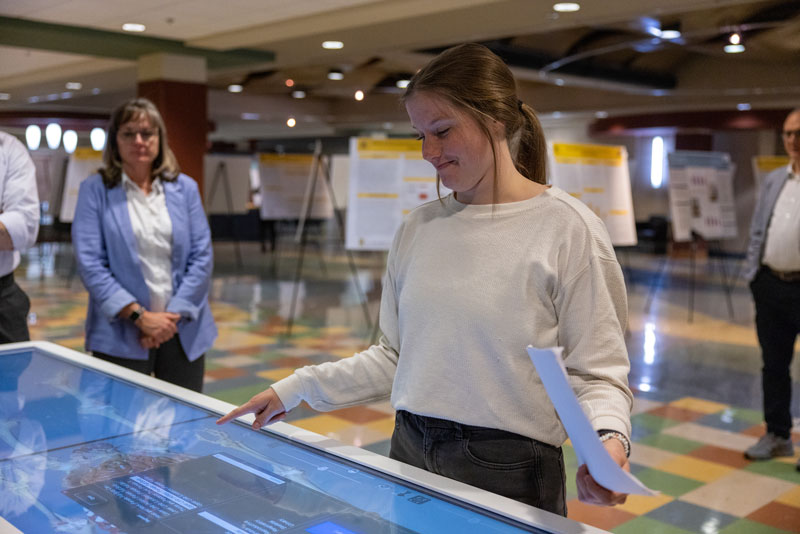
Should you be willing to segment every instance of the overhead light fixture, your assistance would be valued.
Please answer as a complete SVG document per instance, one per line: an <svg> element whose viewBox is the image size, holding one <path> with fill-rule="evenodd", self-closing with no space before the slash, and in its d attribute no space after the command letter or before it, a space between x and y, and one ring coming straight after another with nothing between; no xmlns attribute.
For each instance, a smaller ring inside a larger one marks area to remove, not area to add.
<svg viewBox="0 0 800 534"><path fill-rule="evenodd" d="M121 26L123 30L129 32L143 32L146 30L146 26L144 24L136 23L125 23Z"/></svg>
<svg viewBox="0 0 800 534"><path fill-rule="evenodd" d="M70 91L65 91L60 94L60 98L63 99L68 99L72 97L73 95L74 94Z"/></svg>
<svg viewBox="0 0 800 534"><path fill-rule="evenodd" d="M402 89L406 89L410 82L410 80L406 79L401 79L396 82L396 87Z"/></svg>
<svg viewBox="0 0 800 534"><path fill-rule="evenodd" d="M599 119L603 119L608 117L608 112L604 111L599 111L595 112L595 117Z"/></svg>
<svg viewBox="0 0 800 534"><path fill-rule="evenodd" d="M241 114L241 118L244 120L256 120L260 119L260 114L256 113L247 113L247 112Z"/></svg>
<svg viewBox="0 0 800 534"><path fill-rule="evenodd" d="M306 97L306 92L301 90L296 90L291 93L291 94L293 98L298 99L302 99Z"/></svg>
<svg viewBox="0 0 800 534"><path fill-rule="evenodd" d="M38 96L32 96L28 98L28 102L31 103L36 103L40 101L40 97Z"/></svg>
<svg viewBox="0 0 800 534"><path fill-rule="evenodd" d="M235 93L241 93L243 90L243 86L239 84L232 84L227 87L228 92Z"/></svg>
<svg viewBox="0 0 800 534"><path fill-rule="evenodd" d="M341 41L330 40L328 41L324 41L321 46L325 49L332 50L342 49L344 45Z"/></svg>
<svg viewBox="0 0 800 534"><path fill-rule="evenodd" d="M26 129L25 136L27 145L29 150L33 151L38 149L40 145L42 135L41 128L37 125L29 125Z"/></svg>
<svg viewBox="0 0 800 534"><path fill-rule="evenodd" d="M358 101L362 101L364 98L364 92L361 90L357 90L354 95L355 100Z"/></svg>
<svg viewBox="0 0 800 534"><path fill-rule="evenodd" d="M327 78L330 80L341 80L345 77L342 71L337 69L332 69L327 73Z"/></svg>
<svg viewBox="0 0 800 534"><path fill-rule="evenodd" d="M78 82L68 82L65 84L65 88L69 90L78 90L82 89L82 83Z"/></svg>
<svg viewBox="0 0 800 534"><path fill-rule="evenodd" d="M669 29L660 31L660 38L664 40L676 40L680 38L682 34L679 30L673 29Z"/></svg>
<svg viewBox="0 0 800 534"><path fill-rule="evenodd" d="M46 126L45 132L45 137L47 144L50 149L56 149L59 147L61 140L62 130L59 124L55 123L51 123Z"/></svg>
<svg viewBox="0 0 800 534"><path fill-rule="evenodd" d="M741 53L745 51L745 46L741 44L729 44L724 47L724 51L727 53L732 54L737 53Z"/></svg>
<svg viewBox="0 0 800 534"><path fill-rule="evenodd" d="M560 2L553 5L553 10L560 13L575 12L580 10L580 4L575 2Z"/></svg>
<svg viewBox="0 0 800 534"><path fill-rule="evenodd" d="M295 118L291 117L289 117L286 122L287 126L291 128L295 127L296 123L296 122Z"/></svg>
<svg viewBox="0 0 800 534"><path fill-rule="evenodd" d="M555 85L559 86L563 86L565 83L565 81L564 80L560 78L556 78L554 81Z"/></svg>
<svg viewBox="0 0 800 534"><path fill-rule="evenodd" d="M0 100L9 100L11 97L12 96L8 93L0 92Z"/></svg>
<svg viewBox="0 0 800 534"><path fill-rule="evenodd" d="M295 84L294 80L290 78L289 78L285 80L285 83L286 87L293 87Z"/></svg>
<svg viewBox="0 0 800 534"><path fill-rule="evenodd" d="M740 103L736 105L738 111L747 111L751 110L751 104L749 103Z"/></svg>
<svg viewBox="0 0 800 534"><path fill-rule="evenodd" d="M73 130L68 130L63 133L63 144L65 151L69 154L73 153L77 147L78 139L77 133Z"/></svg>
<svg viewBox="0 0 800 534"><path fill-rule="evenodd" d="M737 32L733 32L729 37L729 43L733 45L736 45L741 43L741 34Z"/></svg>
<svg viewBox="0 0 800 534"><path fill-rule="evenodd" d="M101 151L104 149L106 141L106 132L102 128L96 127L91 130L90 135L90 140L92 148L96 151Z"/></svg>

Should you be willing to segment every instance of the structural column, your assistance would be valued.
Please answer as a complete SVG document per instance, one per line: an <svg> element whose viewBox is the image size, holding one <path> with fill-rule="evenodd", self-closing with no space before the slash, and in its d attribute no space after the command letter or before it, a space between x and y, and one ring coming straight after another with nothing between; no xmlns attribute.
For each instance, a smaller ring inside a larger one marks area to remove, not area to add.
<svg viewBox="0 0 800 534"><path fill-rule="evenodd" d="M201 195L203 191L203 163L207 145L208 122L207 117L207 83L206 58L159 53L140 57L138 61L138 95L149 99L157 106L164 120L168 134L168 142L178 161L182 172L197 180Z"/></svg>

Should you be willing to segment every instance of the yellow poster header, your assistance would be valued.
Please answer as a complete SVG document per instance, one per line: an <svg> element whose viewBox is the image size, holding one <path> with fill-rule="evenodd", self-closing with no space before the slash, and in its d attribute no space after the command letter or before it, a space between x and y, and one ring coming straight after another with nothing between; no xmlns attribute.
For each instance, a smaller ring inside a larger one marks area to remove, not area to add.
<svg viewBox="0 0 800 534"><path fill-rule="evenodd" d="M91 160L93 159L98 160L102 159L102 151L96 151L90 147L80 147L75 149L73 156L74 158L84 160Z"/></svg>
<svg viewBox="0 0 800 534"><path fill-rule="evenodd" d="M756 156L755 159L756 167L758 171L767 172L779 168L788 166L790 160L788 156Z"/></svg>
<svg viewBox="0 0 800 534"><path fill-rule="evenodd" d="M280 154L267 153L258 155L260 163L268 164L271 163L306 163L310 164L313 160L313 155L307 154Z"/></svg>
<svg viewBox="0 0 800 534"><path fill-rule="evenodd" d="M421 154L422 144L422 140L408 138L402 139L385 139L363 138L357 138L357 149L359 153L364 152L408 152L417 154Z"/></svg>
<svg viewBox="0 0 800 534"><path fill-rule="evenodd" d="M569 164L573 163L619 166L623 164L624 160L624 147L618 146L583 144L553 143L553 151L556 162Z"/></svg>

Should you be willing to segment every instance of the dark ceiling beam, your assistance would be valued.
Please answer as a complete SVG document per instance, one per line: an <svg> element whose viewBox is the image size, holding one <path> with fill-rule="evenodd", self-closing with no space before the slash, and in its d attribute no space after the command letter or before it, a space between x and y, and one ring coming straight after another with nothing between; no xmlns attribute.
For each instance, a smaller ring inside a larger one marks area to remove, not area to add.
<svg viewBox="0 0 800 534"><path fill-rule="evenodd" d="M274 54L266 51L247 49L241 49L222 51L186 46L182 41L101 30L75 26L46 23L18 18L0 17L0 45L10 46L133 61L142 56L154 53L164 53L206 57L208 69L228 68L274 61Z"/></svg>
<svg viewBox="0 0 800 534"><path fill-rule="evenodd" d="M742 111L729 110L719 111L678 112L669 113L622 116L595 120L589 127L589 134L594 135L600 135L634 133L639 130L667 128L684 129L727 130L780 130L787 114L792 110L785 108Z"/></svg>

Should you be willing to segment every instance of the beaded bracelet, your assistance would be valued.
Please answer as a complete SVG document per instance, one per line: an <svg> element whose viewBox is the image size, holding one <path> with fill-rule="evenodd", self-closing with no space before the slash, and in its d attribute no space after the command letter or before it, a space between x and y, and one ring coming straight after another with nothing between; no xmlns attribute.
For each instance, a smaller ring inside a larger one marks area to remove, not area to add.
<svg viewBox="0 0 800 534"><path fill-rule="evenodd" d="M612 430L599 430L599 438L602 443L608 440L613 438L618 440L622 443L626 456L626 457L630 457L630 448L631 450L630 442L626 436L620 432Z"/></svg>

